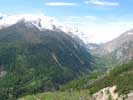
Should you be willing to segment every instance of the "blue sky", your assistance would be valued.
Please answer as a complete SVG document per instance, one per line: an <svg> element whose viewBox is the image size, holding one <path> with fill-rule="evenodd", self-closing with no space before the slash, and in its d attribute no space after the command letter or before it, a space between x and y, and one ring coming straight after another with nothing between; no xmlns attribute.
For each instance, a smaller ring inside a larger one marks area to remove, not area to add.
<svg viewBox="0 0 133 100"><path fill-rule="evenodd" d="M0 0L0 13L9 14L22 14L26 13L35 14L43 13L45 15L54 17L59 20L67 24L71 24L75 26L79 27L90 37L90 41L99 42L104 42L112 39L116 37L122 32L127 30L131 28L133 21L133 0ZM96 38L101 36L101 37L105 36L103 40L103 38ZM109 37L111 38L106 38ZM90 27L90 31L89 29Z"/></svg>
<svg viewBox="0 0 133 100"><path fill-rule="evenodd" d="M5 13L12 13L10 14L17 13L38 13L40 12L46 14L50 16L64 17L65 16L81 16L94 15L101 16L111 14L115 16L125 14L131 14L132 12L133 6L132 8L133 0L0 0L0 12ZM60 3L64 3L64 5L57 5ZM68 3L73 5L65 5L65 3L67 4ZM53 2L53 5L49 5L52 4ZM101 5L100 3L101 1Z"/></svg>

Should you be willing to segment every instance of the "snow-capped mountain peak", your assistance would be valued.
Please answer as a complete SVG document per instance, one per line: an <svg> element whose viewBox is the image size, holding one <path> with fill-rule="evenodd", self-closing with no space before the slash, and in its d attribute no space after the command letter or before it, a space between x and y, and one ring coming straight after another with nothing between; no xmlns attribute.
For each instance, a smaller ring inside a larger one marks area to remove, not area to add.
<svg viewBox="0 0 133 100"><path fill-rule="evenodd" d="M27 23L28 26L32 25L36 26L39 30L46 29L52 30L57 29L58 29L65 32L66 33L72 36L73 37L78 37L86 43L88 42L86 37L84 33L80 31L79 30L79 29L75 27L70 25L66 25L66 24L60 22L53 17L46 16L42 14L37 15L35 14L36 15L32 14L25 14L11 15L7 16L9 15L4 15L0 14L0 29L3 28L10 26L17 23L18 22L23 20L23 21Z"/></svg>
<svg viewBox="0 0 133 100"><path fill-rule="evenodd" d="M41 28L52 29L52 25L57 23L55 19L51 17L49 17L42 15L36 15L24 14L22 15L14 15L3 17L0 21L0 26L2 26L7 27L16 23L21 20L23 20L27 22L30 22L36 26L36 27Z"/></svg>

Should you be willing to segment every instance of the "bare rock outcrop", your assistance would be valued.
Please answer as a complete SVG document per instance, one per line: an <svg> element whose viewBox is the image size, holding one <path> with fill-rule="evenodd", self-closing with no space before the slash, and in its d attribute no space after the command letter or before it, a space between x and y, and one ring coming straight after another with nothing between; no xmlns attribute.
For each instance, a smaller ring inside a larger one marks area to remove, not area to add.
<svg viewBox="0 0 133 100"><path fill-rule="evenodd" d="M119 95L117 91L117 86L116 85L111 87L107 87L103 89L102 89L93 95L92 94L92 99L90 100L133 100L133 92L131 92L125 95Z"/></svg>
<svg viewBox="0 0 133 100"><path fill-rule="evenodd" d="M92 96L93 100L117 100L118 97L117 88L116 86L111 86L113 87L107 87L103 89L96 93Z"/></svg>

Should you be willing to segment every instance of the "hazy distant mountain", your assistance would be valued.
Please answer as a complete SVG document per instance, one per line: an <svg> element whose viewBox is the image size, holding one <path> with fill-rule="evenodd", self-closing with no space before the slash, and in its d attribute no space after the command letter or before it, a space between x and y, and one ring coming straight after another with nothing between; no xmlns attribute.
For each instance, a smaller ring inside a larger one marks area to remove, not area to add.
<svg viewBox="0 0 133 100"><path fill-rule="evenodd" d="M100 48L102 44L91 43L87 43L86 45L89 50L94 50Z"/></svg>
<svg viewBox="0 0 133 100"><path fill-rule="evenodd" d="M130 31L127 31L122 34L117 38L111 41L104 44L99 48L95 49L93 53L94 53L101 56L105 56L111 60L112 59L114 63L121 64L121 63L125 63L129 61L133 60L133 30L128 30Z"/></svg>

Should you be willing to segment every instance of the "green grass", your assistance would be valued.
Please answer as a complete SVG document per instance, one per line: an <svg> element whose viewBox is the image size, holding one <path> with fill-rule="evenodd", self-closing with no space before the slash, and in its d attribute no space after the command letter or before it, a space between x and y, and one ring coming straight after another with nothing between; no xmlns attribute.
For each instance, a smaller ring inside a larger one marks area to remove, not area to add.
<svg viewBox="0 0 133 100"><path fill-rule="evenodd" d="M119 94L126 94L132 91L133 91L133 84L132 86L133 82L133 62L129 62L131 63L121 65L112 69L109 73L105 74L104 76L99 79L98 79L95 81L89 86L88 85L88 89L89 89L91 94L93 94L100 90L101 89L102 89L109 86L117 85L117 87Z"/></svg>
<svg viewBox="0 0 133 100"><path fill-rule="evenodd" d="M109 86L117 85L117 91L120 95L122 94L126 94L132 91L133 91L133 62L129 62L131 63L121 65L114 68L107 73L103 75L100 74L101 77L96 77L100 75L98 74L92 74L92 76L86 77L84 77L78 80L75 80L69 83L64 86L63 87L64 92L49 92L38 94L31 95L18 99L19 100L91 100L91 95L99 91L100 90ZM93 82L88 85L88 87L84 88L87 90L85 90L79 86L83 86L89 79L96 79ZM74 91L69 91L72 90Z"/></svg>
<svg viewBox="0 0 133 100"><path fill-rule="evenodd" d="M71 91L59 92L50 92L42 93L35 95L29 95L25 97L18 99L19 100L90 100L90 98L89 91L87 90L83 90L79 91L75 91L69 92Z"/></svg>
<svg viewBox="0 0 133 100"><path fill-rule="evenodd" d="M102 75L104 73L102 72L94 72L88 75L83 76L78 79L73 80L61 86L60 85L60 90L70 90L68 89L79 90L85 88L85 85L90 82L98 78L98 76Z"/></svg>

